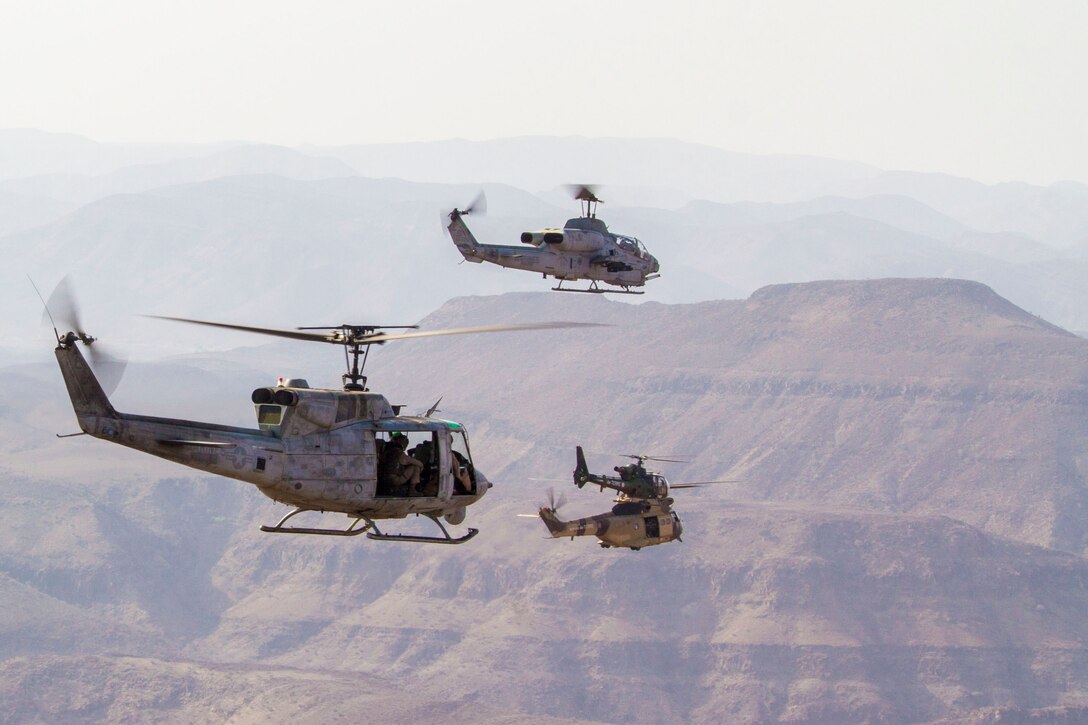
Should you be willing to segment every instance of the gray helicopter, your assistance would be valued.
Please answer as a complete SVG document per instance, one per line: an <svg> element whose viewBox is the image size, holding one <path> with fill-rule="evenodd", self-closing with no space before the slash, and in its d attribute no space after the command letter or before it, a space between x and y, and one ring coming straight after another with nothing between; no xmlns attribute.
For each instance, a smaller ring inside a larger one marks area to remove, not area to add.
<svg viewBox="0 0 1088 725"><path fill-rule="evenodd" d="M549 228L521 233L522 246L479 244L463 220L463 216L486 211L486 200L481 192L474 203L465 209L454 209L448 213L448 233L466 261L477 263L487 261L503 267L539 272L546 278L550 275L558 281L555 291L595 293L644 294L631 287L641 287L649 280L658 277L659 263L637 238L610 232L605 222L597 217L597 205L602 202L590 186L575 187L574 198L581 202L581 216L567 220L564 228ZM563 287L563 282L589 280L588 288ZM611 285L620 289L601 288L600 283Z"/></svg>
<svg viewBox="0 0 1088 725"><path fill-rule="evenodd" d="M254 429L118 412L76 344L84 345L100 372L117 372L121 365L104 355L96 339L84 331L64 280L45 306L51 322L51 307L72 330L62 335L53 323L57 344L55 352L81 431L73 435L89 435L197 469L254 484L266 497L295 507L274 525L261 527L262 531L274 533L356 536L364 533L373 540L460 544L479 533L473 527L460 537L452 537L439 519L455 526L464 522L467 507L481 499L493 484L474 466L465 429L460 423L431 417L437 405L423 416L405 416L380 393L368 391L363 369L371 346L396 340L443 335L596 326L588 323L552 322L428 331L389 333L390 326L354 325L280 330L176 318L163 319L343 346L348 363L343 390L314 389L303 379L280 379L275 386L259 387L251 395L259 427ZM432 520L441 531L440 537L385 533L377 526L377 520L403 519L412 514ZM296 514L338 512L352 519L345 529L285 526Z"/></svg>

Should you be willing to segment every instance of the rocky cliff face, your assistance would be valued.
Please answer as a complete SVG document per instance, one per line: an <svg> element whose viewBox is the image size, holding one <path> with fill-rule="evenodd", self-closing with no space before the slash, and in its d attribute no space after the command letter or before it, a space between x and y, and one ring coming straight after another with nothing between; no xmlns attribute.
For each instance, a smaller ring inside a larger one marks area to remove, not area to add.
<svg viewBox="0 0 1088 725"><path fill-rule="evenodd" d="M521 295L453 300L425 321L426 328L556 318L606 322L608 328L408 342L376 351L370 381L393 400L421 410L443 394L443 415L468 424L475 461L498 485L468 516L482 534L462 547L427 547L264 535L255 530L284 511L241 483L203 478L91 439L39 442L30 437L2 450L8 525L0 539L0 682L14 719L127 719L148 711L172 719L348 718L364 710L392 721L429 717L508 722L539 716L605 721L790 722L1073 722L1088 715L1088 567L1084 516L1087 343L1020 310L979 284L945 280L876 280L767 287L746 300L681 306L631 305L585 296ZM530 479L569 477L578 443L588 448L591 468L608 471L624 453L669 454L691 462L660 465L672 481L729 478L740 482L675 492L685 541L639 551L602 551L590 540L550 541L539 522L513 516L536 509L548 485L570 488L565 516L599 513L611 503L605 494ZM51 407L29 409L27 390L58 381L26 372L22 390L0 397L6 431L70 426L70 413ZM239 399L255 384L248 370L221 366L215 375L238 376ZM304 351L296 364L333 365Z"/></svg>
<svg viewBox="0 0 1088 725"><path fill-rule="evenodd" d="M447 393L446 406L463 410L484 449L484 463L515 482L543 469L566 474L574 442L594 451L664 453L691 460L666 472L687 479L741 478L731 496L883 511L948 515L1003 536L1080 553L1088 546L1084 473L1087 460L1085 341L1018 309L981 284L954 280L878 280L773 286L758 291L748 299L679 306L645 305L527 295L456 300L425 321L434 327L492 320L571 319L602 321L613 327L531 338L476 338L408 344L378 356L374 375L397 399ZM614 465L603 455L599 465Z"/></svg>

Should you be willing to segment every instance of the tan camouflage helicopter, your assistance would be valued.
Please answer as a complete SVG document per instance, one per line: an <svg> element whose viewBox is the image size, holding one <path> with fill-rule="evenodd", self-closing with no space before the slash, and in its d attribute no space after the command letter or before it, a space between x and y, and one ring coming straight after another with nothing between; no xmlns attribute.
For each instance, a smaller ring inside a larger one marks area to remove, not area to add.
<svg viewBox="0 0 1088 725"><path fill-rule="evenodd" d="M592 535L598 537L601 548L624 547L637 551L642 548L681 539L683 528L680 518L672 509L673 499L669 495L670 489L681 489L731 481L710 481L689 483L669 484L663 475L645 470L643 463L648 460L667 462L682 462L675 459L638 455L625 456L635 459L635 463L613 467L620 477L589 473L582 447L576 448L576 467L573 474L574 483L579 489L589 483L618 491L619 495L609 513L568 521L561 520L556 512L565 502L553 499L540 508L538 515L544 522L553 538Z"/></svg>
<svg viewBox="0 0 1088 725"><path fill-rule="evenodd" d="M342 346L349 361L343 390L313 389L302 379L282 379L274 386L257 388L251 395L259 427L254 429L117 412L75 343L83 343L102 371L120 367L102 356L95 339L85 332L64 279L45 307L58 342L55 352L82 433L198 469L253 484L269 498L296 507L273 526L261 526L262 531L276 533L354 536L365 533L371 540L461 544L479 533L474 527L455 539L439 519L455 526L464 522L467 507L480 499L492 485L473 464L466 432L461 424L431 417L434 407L423 416L405 416L382 395L368 390L362 372L371 346L397 340L446 335L596 326L588 323L553 322L386 334L390 326L356 325L278 330L168 317L164 319ZM376 521L405 518L411 514L428 518L440 528L441 536L383 533ZM352 522L342 529L285 526L289 519L306 512L345 514ZM61 336L51 311L73 330Z"/></svg>
<svg viewBox="0 0 1088 725"><path fill-rule="evenodd" d="M637 238L610 232L605 222L597 217L597 205L602 202L590 186L574 187L574 198L581 202L581 216L567 220L564 228L551 228L521 233L522 246L479 244L463 220L466 215L483 213L486 209L486 199L482 194L466 209L454 209L448 213L448 232L465 260L476 263L489 262L504 267L539 272L546 278L550 275L559 281L554 291L597 293L644 294L631 287L641 287L649 280L658 277L659 263ZM584 280L590 281L589 287L584 289L562 287L564 281ZM620 289L600 288L599 283L616 286Z"/></svg>

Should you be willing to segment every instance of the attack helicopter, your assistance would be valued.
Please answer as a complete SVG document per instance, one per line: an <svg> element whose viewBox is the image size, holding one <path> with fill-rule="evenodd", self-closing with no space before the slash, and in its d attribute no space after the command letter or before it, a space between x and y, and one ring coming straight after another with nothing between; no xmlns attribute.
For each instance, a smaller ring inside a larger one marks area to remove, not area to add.
<svg viewBox="0 0 1088 725"><path fill-rule="evenodd" d="M580 445L576 449L576 467L573 473L574 484L581 489L588 483L620 492L610 513L568 521L558 518L557 511L564 502L553 498L537 512L553 538L559 538L592 535L598 537L601 548L624 547L637 551L642 548L681 539L683 528L679 515L671 508L674 500L669 495L670 489L692 488L712 483L722 483L728 481L710 481L689 483L669 484L663 475L648 471L643 465L645 461L682 462L674 459L639 455L625 456L636 460L632 464L613 467L618 477L590 473L582 449Z"/></svg>
<svg viewBox="0 0 1088 725"><path fill-rule="evenodd" d="M567 220L564 228L550 228L522 233L520 240L524 246L478 244L462 217L486 211L486 199L481 192L474 203L464 209L453 209L448 215L447 231L465 260L476 263L489 262L504 267L539 272L546 278L551 274L557 281L554 291L593 293L644 294L631 287L641 287L649 280L658 277L659 263L637 238L610 232L605 222L597 217L597 207L602 201L589 185L574 188L574 197L581 204L581 216ZM565 281L590 280L587 288L562 287ZM599 283L616 286L620 289L600 288Z"/></svg>
<svg viewBox="0 0 1088 725"><path fill-rule="evenodd" d="M451 544L465 543L479 532L472 527L462 536L452 537L440 519L456 527L465 520L467 507L480 500L493 484L474 466L465 429L460 423L426 416L405 416L382 395L368 390L363 372L371 346L398 340L446 335L595 326L588 323L551 322L428 331L386 332L391 329L418 329L414 326L349 325L281 330L171 317L161 319L343 346L347 363L342 390L312 389L305 380L280 378L274 386L258 387L251 394L259 427L254 429L117 412L76 343L94 352L98 343L80 324L64 280L45 306L57 340L55 353L82 433L200 470L253 484L267 497L295 507L275 524L260 527L263 532L341 536L365 535L372 540ZM405 518L412 513L436 523L441 536L383 533L376 521ZM287 526L289 519L306 512L345 514L351 520L345 529ZM70 309L68 333L59 333L49 307Z"/></svg>

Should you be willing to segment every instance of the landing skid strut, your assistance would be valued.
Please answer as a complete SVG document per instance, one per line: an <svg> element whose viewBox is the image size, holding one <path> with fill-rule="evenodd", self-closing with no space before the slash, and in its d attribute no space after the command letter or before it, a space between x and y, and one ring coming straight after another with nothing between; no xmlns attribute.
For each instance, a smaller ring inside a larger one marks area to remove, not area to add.
<svg viewBox="0 0 1088 725"><path fill-rule="evenodd" d="M286 514L275 526L262 525L260 528L262 532L321 535L342 536L355 536L365 533L374 526L373 522L361 516L354 519L347 529L334 529L299 527L285 527L284 524L291 518L298 514L310 511L316 511L316 509L298 508ZM359 523L365 521L366 525L359 529L355 528Z"/></svg>
<svg viewBox="0 0 1088 725"><path fill-rule="evenodd" d="M624 286L622 289L603 289L598 286L597 280L591 280L589 287L585 289L569 288L563 288L562 283L566 280L560 279L556 287L550 288L554 291L572 292L596 294L603 294L607 293L614 294L621 294L642 295L645 291L637 291Z"/></svg>
<svg viewBox="0 0 1088 725"><path fill-rule="evenodd" d="M442 532L443 537L432 537L404 534L383 534L374 523L370 521L370 526L373 530L367 532L367 537L372 540L389 541L400 541L424 543L451 544L460 544L468 541L478 533L478 529L470 528L466 534L457 538L451 537L443 524L434 516L427 515L426 517L434 522Z"/></svg>
<svg viewBox="0 0 1088 725"><path fill-rule="evenodd" d="M273 533L343 536L357 536L365 533L369 539L383 541L393 541L446 544L460 544L468 541L478 533L478 529L469 528L467 533L460 537L452 537L438 518L428 515L424 515L439 527L443 536L427 536L404 534L388 534L381 532L374 521L364 516L357 516L346 529L333 529L283 526L287 521L297 514L318 510L305 508L297 508L287 514L274 526L262 525L260 531ZM355 528L362 522L366 524L360 528Z"/></svg>

